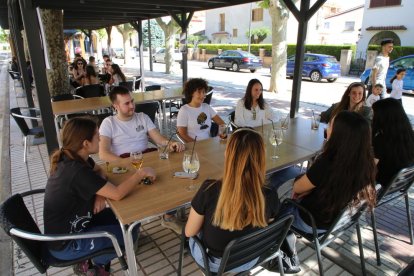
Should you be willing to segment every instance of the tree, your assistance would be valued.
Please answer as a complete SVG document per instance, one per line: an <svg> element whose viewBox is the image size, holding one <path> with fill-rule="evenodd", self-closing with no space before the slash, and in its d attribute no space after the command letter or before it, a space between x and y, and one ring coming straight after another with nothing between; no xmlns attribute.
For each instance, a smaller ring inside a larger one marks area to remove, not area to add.
<svg viewBox="0 0 414 276"><path fill-rule="evenodd" d="M272 63L271 78L269 87L267 91L275 92L279 92L286 91L286 74L287 52L286 34L288 17L289 17L289 10L281 0L264 0L258 4L263 8L268 9L272 24Z"/></svg>
<svg viewBox="0 0 414 276"><path fill-rule="evenodd" d="M188 42L194 45L194 48L197 48L197 45L202 41L207 40L207 36L203 35L189 35L187 41L188 39Z"/></svg>
<svg viewBox="0 0 414 276"><path fill-rule="evenodd" d="M256 28L251 30L250 33L250 42L253 44L258 44L260 43L267 38L267 36L271 34L271 32L269 28L265 27L260 27L262 28ZM246 32L246 37L249 38L249 31Z"/></svg>
<svg viewBox="0 0 414 276"><path fill-rule="evenodd" d="M170 21L167 23L162 20L162 18L156 18L156 21L163 31L164 32L165 44L165 55L166 69L166 73L169 74L171 73L171 67L173 64L174 60L173 56L173 52L175 44L175 35L178 31L180 28L173 18L170 17Z"/></svg>
<svg viewBox="0 0 414 276"><path fill-rule="evenodd" d="M8 36L4 30L0 27L0 43L7 43L8 41Z"/></svg>
<svg viewBox="0 0 414 276"><path fill-rule="evenodd" d="M47 10L41 9L40 14L45 33L45 37L47 49L48 59L51 68L46 70L48 85L51 96L62 94L69 93L70 89L68 74L68 68L66 60L64 44L63 25L63 13L59 10Z"/></svg>
<svg viewBox="0 0 414 276"><path fill-rule="evenodd" d="M134 30L134 29L131 24L127 23L125 24L124 24L116 26L117 30L122 34L123 40L124 58L124 64L126 64L126 60L130 58L130 50L129 52L130 47L129 43L130 35Z"/></svg>
<svg viewBox="0 0 414 276"><path fill-rule="evenodd" d="M111 45L111 38L112 26L108 26L110 27L105 27L105 28L107 35L107 52L110 57L112 56Z"/></svg>
<svg viewBox="0 0 414 276"><path fill-rule="evenodd" d="M163 31L158 24L155 19L151 19L150 21L151 27L151 45L153 48L162 47L164 44L164 38ZM143 25L143 43L144 47L149 47L148 30L148 21L145 21Z"/></svg>

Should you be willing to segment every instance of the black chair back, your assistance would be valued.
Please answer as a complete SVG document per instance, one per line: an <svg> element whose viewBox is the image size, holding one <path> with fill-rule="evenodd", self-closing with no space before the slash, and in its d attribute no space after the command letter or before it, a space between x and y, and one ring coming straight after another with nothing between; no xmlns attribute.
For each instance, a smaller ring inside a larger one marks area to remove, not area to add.
<svg viewBox="0 0 414 276"><path fill-rule="evenodd" d="M139 103L135 105L135 112L142 112L149 116L153 123L155 120L156 113L159 108L159 103L156 101L152 102L144 103Z"/></svg>
<svg viewBox="0 0 414 276"><path fill-rule="evenodd" d="M10 109L10 113L12 117L13 117L24 136L30 135L29 134L30 130L24 118L18 117L13 114L22 115L21 111L19 107L17 107L15 108Z"/></svg>
<svg viewBox="0 0 414 276"><path fill-rule="evenodd" d="M119 86L122 86L126 88L131 92L135 90L133 88L134 82L132 81L127 81L125 82L121 82L120 81Z"/></svg>
<svg viewBox="0 0 414 276"><path fill-rule="evenodd" d="M87 85L79 87L75 90L75 94L84 98L97 97L105 96L104 89L104 88L102 85L98 84L95 84L91 85Z"/></svg>
<svg viewBox="0 0 414 276"><path fill-rule="evenodd" d="M146 86L145 89L146 92L151 91L157 90L161 90L161 85L149 85L151 86Z"/></svg>
<svg viewBox="0 0 414 276"><path fill-rule="evenodd" d="M403 194L406 193L414 182L414 166L404 168L399 171L393 178L390 183L385 189L381 189L378 194L377 197L377 205L381 204L381 200L386 197L391 195L397 192L399 192L399 194Z"/></svg>
<svg viewBox="0 0 414 276"><path fill-rule="evenodd" d="M56 95L51 97L52 102L63 101L67 100L71 100L75 98L74 97L72 94L59 94L61 95Z"/></svg>
<svg viewBox="0 0 414 276"><path fill-rule="evenodd" d="M135 90L140 90L141 78L141 76L137 76L133 77L135 78Z"/></svg>
<svg viewBox="0 0 414 276"><path fill-rule="evenodd" d="M10 231L15 228L29 232L39 234L41 234L40 230L32 217L25 204L21 194L15 194L0 205L0 222L3 229L16 243L24 252L41 274L45 273L48 267L46 261L42 258L44 250L43 244L39 241L24 239L10 234Z"/></svg>

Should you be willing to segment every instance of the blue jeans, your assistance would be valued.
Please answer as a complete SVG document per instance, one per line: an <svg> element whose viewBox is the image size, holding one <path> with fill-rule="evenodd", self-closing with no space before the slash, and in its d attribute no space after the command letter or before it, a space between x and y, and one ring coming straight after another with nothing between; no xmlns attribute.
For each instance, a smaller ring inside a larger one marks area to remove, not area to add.
<svg viewBox="0 0 414 276"><path fill-rule="evenodd" d="M282 210L281 213L280 217L284 217L286 215L293 215L294 219L292 225L295 228L301 231L309 234L313 234L312 227L313 226L309 226L306 222L304 222L300 216L300 213L298 209L294 206L289 206L289 207ZM324 229L318 229L315 231L319 234L325 233L328 230Z"/></svg>
<svg viewBox="0 0 414 276"><path fill-rule="evenodd" d="M296 177L301 173L300 168L299 168L295 166L293 166L274 172L270 177L270 181L269 186L274 190L276 190L283 184L287 181L292 179Z"/></svg>
<svg viewBox="0 0 414 276"><path fill-rule="evenodd" d="M196 243L192 237L190 237L189 242L189 249L190 247L191 254L195 260L200 266L204 267L204 264L202 255L201 250L197 243ZM237 273L249 270L256 265L257 261L258 261L259 257L255 259L238 267L226 272L232 272ZM221 258L217 258L212 256L207 255L207 259L208 257L210 271L214 273L217 273L221 262ZM201 239L201 234L198 234L199 238Z"/></svg>
<svg viewBox="0 0 414 276"><path fill-rule="evenodd" d="M112 248L113 245L110 239L102 237L103 238L94 238L71 240L61 251L50 250L50 253L56 258L63 260L71 260L79 258L101 250L107 248ZM124 246L124 241L121 228L110 208L107 208L93 217L89 227L88 227L82 232L84 233L100 231L106 231L114 235L122 249ZM92 259L95 265L105 265L115 258L116 254L114 249L113 253L98 256ZM136 240L139 231L140 223L136 226L138 231L134 231L133 240Z"/></svg>

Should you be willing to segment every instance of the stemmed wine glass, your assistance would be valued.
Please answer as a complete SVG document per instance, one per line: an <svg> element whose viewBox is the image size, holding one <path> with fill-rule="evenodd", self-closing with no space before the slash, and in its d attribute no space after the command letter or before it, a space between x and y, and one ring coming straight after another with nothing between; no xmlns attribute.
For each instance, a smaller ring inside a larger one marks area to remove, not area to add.
<svg viewBox="0 0 414 276"><path fill-rule="evenodd" d="M143 156L142 152L131 152L130 155L131 164L135 169L139 170L141 168L143 161Z"/></svg>
<svg viewBox="0 0 414 276"><path fill-rule="evenodd" d="M283 139L283 132L281 128L276 128L271 130L269 136L269 140L273 147L274 147L273 154L271 158L273 159L277 159L280 157L276 155L276 148L282 143Z"/></svg>
<svg viewBox="0 0 414 276"><path fill-rule="evenodd" d="M200 165L199 159L197 153L194 151L186 151L185 153L184 151L183 164L183 168L184 172L191 174L196 173L199 171ZM192 184L186 187L187 192L188 191L192 191L198 188L198 185Z"/></svg>

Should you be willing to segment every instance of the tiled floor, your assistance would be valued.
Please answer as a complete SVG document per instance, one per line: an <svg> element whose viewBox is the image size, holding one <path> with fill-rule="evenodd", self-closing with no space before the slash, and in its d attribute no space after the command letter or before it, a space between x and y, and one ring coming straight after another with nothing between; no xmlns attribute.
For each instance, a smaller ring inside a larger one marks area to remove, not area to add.
<svg viewBox="0 0 414 276"><path fill-rule="evenodd" d="M396 275L414 256L414 246L408 244L407 223L405 217L405 209L403 200L377 209L378 224L381 252L383 264L380 268L376 266L371 227L366 223L364 215L361 223L365 257L370 275ZM176 275L179 247L179 237L171 231L160 226L159 219L147 222L142 225L142 231L145 235L141 238L137 257L139 273L141 275ZM16 193L44 187L46 183L49 169L49 162L46 148L44 144L30 147L27 164L23 163L23 150L21 134L14 121L11 119L10 140L11 168L12 176L11 180L12 192ZM324 257L324 270L327 275L360 275L359 255L355 231L348 231L342 237L331 244L325 251L330 258ZM314 250L299 240L297 244L302 270L298 275L318 275L318 269ZM18 247L14 245L14 270L16 275L35 275L39 273ZM225 114L232 102L239 98L241 92L227 93L217 91L212 103L221 114ZM43 199L39 196L29 200L28 204L41 228L43 224L42 213ZM184 259L184 266L183 270L185 275L202 275L193 261L186 255ZM52 268L48 270L48 275L73 275L72 269ZM14 93L11 93L11 106L26 106L25 98L15 98ZM278 274L259 268L252 271L252 275L276 275ZM114 275L123 275L118 262L114 261L112 268ZM289 103L279 100L274 107L287 109ZM319 107L309 106L302 110L304 114ZM410 199L414 197L413 189L410 194ZM414 199L410 203L413 209ZM157 79L166 75L160 76L156 75ZM150 75L147 81L151 81Z"/></svg>

